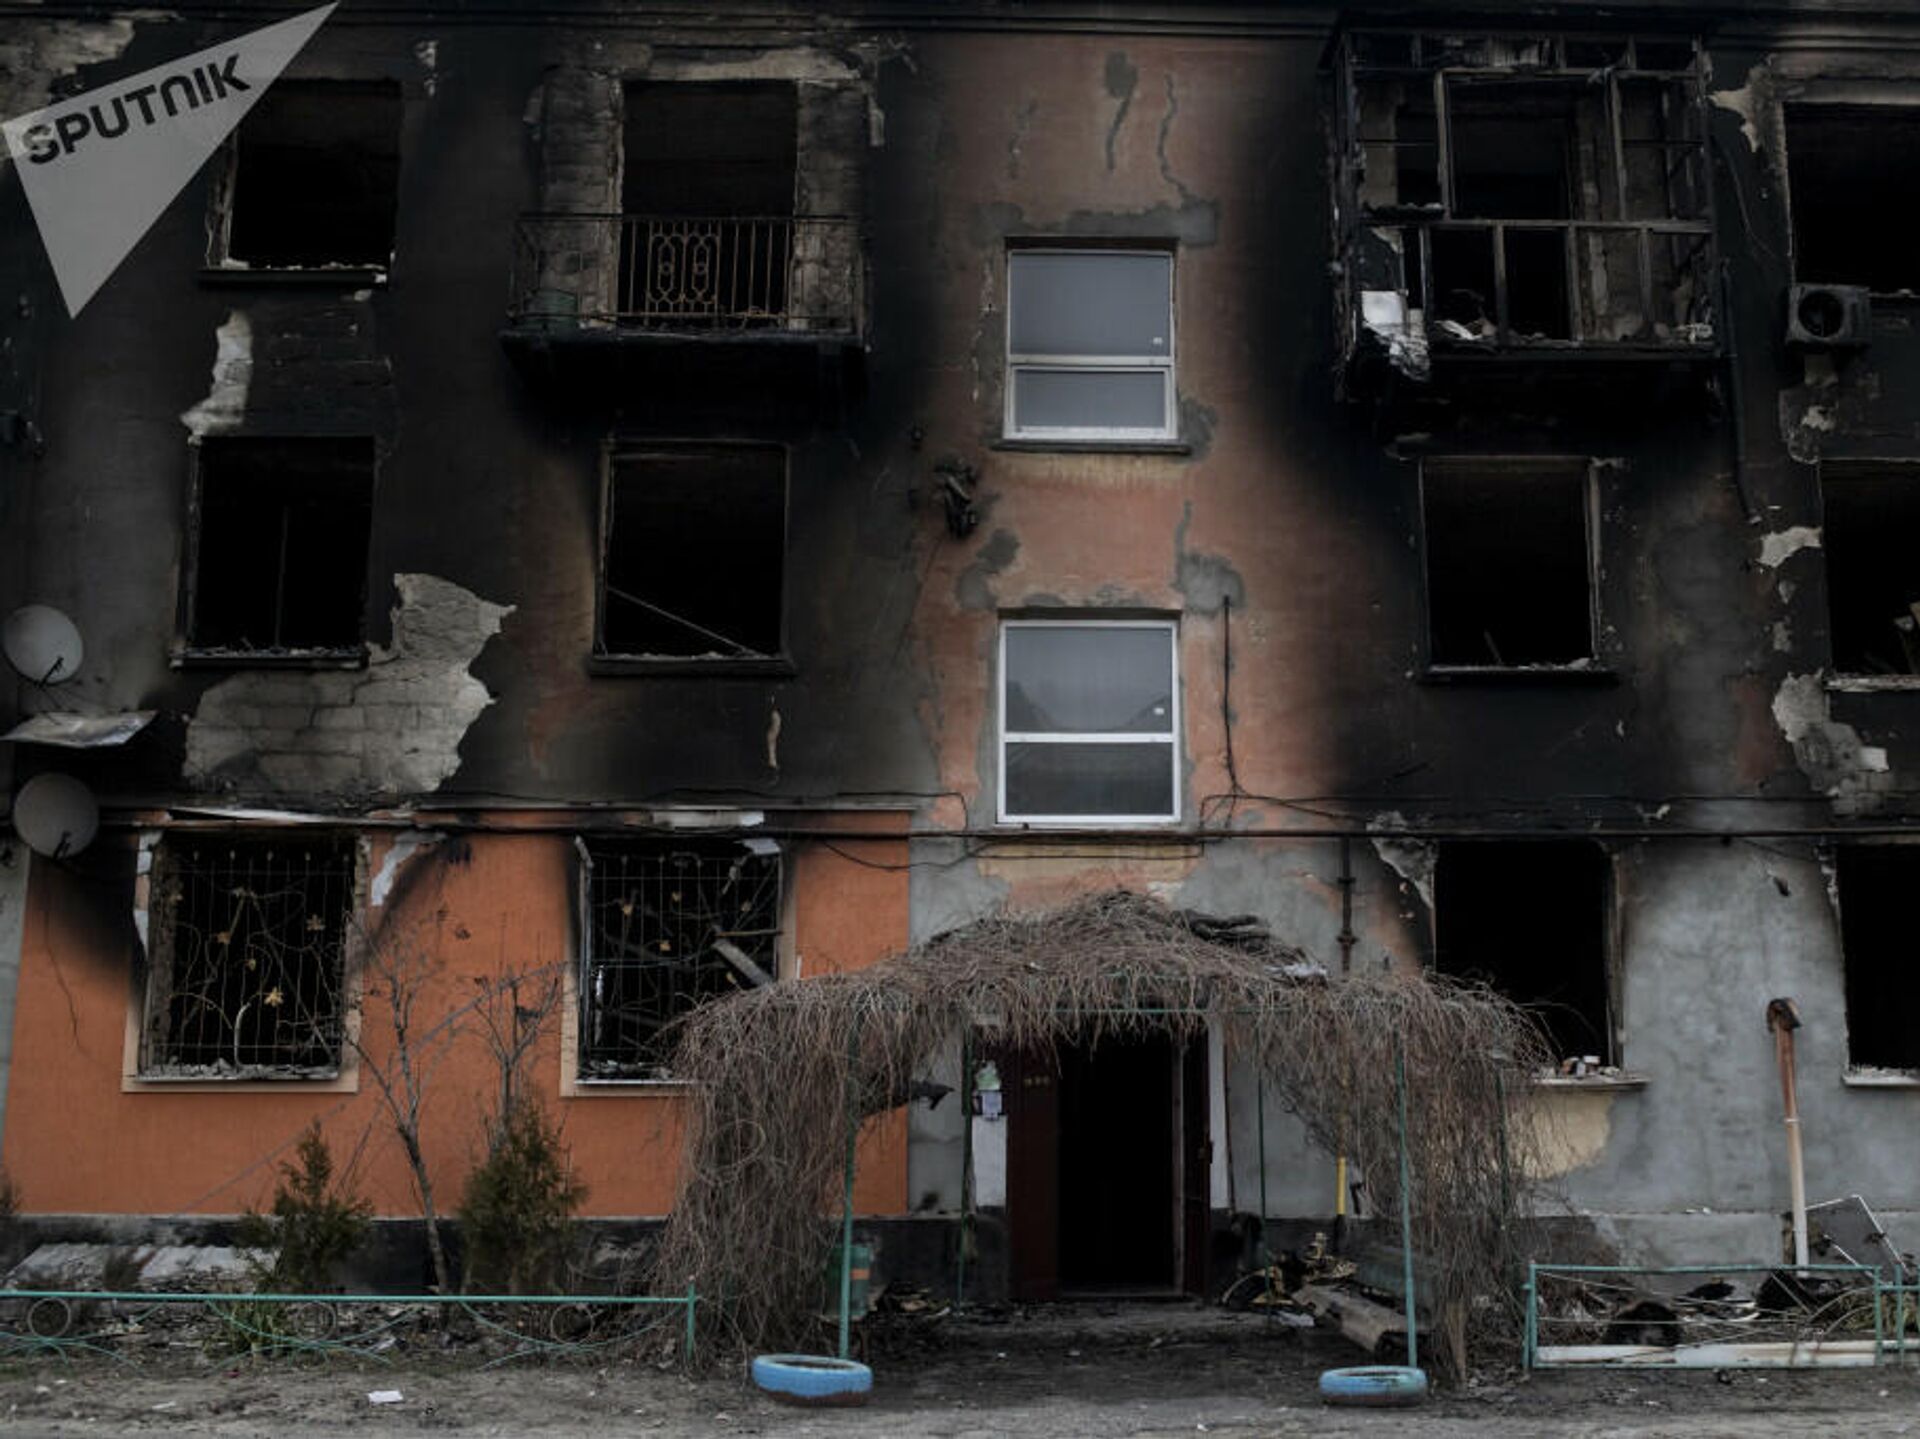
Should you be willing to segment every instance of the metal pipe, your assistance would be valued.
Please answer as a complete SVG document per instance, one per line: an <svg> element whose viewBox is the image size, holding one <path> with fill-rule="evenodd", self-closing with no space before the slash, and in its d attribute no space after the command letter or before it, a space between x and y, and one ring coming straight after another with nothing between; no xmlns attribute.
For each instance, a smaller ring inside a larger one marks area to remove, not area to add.
<svg viewBox="0 0 1920 1439"><path fill-rule="evenodd" d="M1264 1092L1266 1075L1265 1067L1262 1063L1259 1068L1256 1096L1257 1149L1258 1153L1260 1209L1260 1261L1263 1267L1271 1264L1271 1247L1268 1241L1268 1202Z"/></svg>
<svg viewBox="0 0 1920 1439"><path fill-rule="evenodd" d="M1399 1124L1400 1218L1406 1328L1409 1367L1418 1368L1418 1328L1411 1237L1411 1182L1408 1140L1407 1093L1404 1036L1400 1036L1396 1046L1396 1079Z"/></svg>
<svg viewBox="0 0 1920 1439"><path fill-rule="evenodd" d="M859 1126L858 1083L859 1017L856 1013L850 1027L847 1086L847 1134L844 1179L838 1335L838 1357L844 1360L850 1357L850 1316L854 1188L857 1138Z"/></svg>
<svg viewBox="0 0 1920 1439"><path fill-rule="evenodd" d="M970 1026L962 1029L961 1081L959 1099L963 1127L962 1142L962 1185L958 1242L955 1299L956 1308L964 1307L967 1252L971 1241L973 1189L973 1094L972 1031Z"/></svg>
<svg viewBox="0 0 1920 1439"><path fill-rule="evenodd" d="M1766 1007L1766 1020L1774 1038L1782 1092L1787 1146L1795 1269L1804 1272L1809 1262L1807 1215L1801 1130L1797 1106L1794 1031L1801 1025L1793 999L1781 997L1771 1000Z"/></svg>

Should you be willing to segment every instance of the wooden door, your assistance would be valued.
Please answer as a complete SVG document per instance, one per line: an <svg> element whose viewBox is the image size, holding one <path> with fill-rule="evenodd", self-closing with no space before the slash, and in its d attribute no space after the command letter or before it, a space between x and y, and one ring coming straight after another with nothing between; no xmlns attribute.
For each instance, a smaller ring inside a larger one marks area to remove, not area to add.
<svg viewBox="0 0 1920 1439"><path fill-rule="evenodd" d="M1059 1152L1058 1065L1052 1051L1002 1054L999 1059L1007 1129L1007 1191L1011 1298L1017 1301L1048 1301L1059 1295Z"/></svg>

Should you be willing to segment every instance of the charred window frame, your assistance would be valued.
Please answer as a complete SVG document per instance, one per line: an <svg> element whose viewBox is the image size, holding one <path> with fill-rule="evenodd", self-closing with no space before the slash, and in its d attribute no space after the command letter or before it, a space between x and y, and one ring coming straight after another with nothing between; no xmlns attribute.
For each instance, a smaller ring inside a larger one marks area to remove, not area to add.
<svg viewBox="0 0 1920 1439"><path fill-rule="evenodd" d="M1822 462L1820 470L1822 512L1821 539L1827 594L1832 672L1864 686L1920 688L1920 563L1916 563L1912 536L1920 532L1920 462Z"/></svg>
<svg viewBox="0 0 1920 1439"><path fill-rule="evenodd" d="M402 99L400 87L392 81L280 80L271 86L247 114L224 150L224 168L215 187L209 262L216 272L327 272L330 277L382 280L392 264L397 223Z"/></svg>
<svg viewBox="0 0 1920 1439"><path fill-rule="evenodd" d="M1592 463L1584 459L1450 457L1425 460L1420 469L1422 552L1426 604L1428 677L1436 679L1455 677L1572 678L1605 676L1597 664L1597 489Z"/></svg>
<svg viewBox="0 0 1920 1439"><path fill-rule="evenodd" d="M775 983L781 978L783 864L777 843L760 838L587 836L577 839L581 948L577 978L577 1077L580 1082L671 1081L669 1026L702 1004L738 991Z"/></svg>
<svg viewBox="0 0 1920 1439"><path fill-rule="evenodd" d="M176 658L184 663L357 664L365 658L365 616L376 446L368 437L207 436L189 448L189 485Z"/></svg>
<svg viewBox="0 0 1920 1439"><path fill-rule="evenodd" d="M1001 822L1027 824L1165 825L1180 818L1180 692L1177 624L1171 620L1087 619L1005 619L1000 630L998 702L999 756L998 811Z"/></svg>
<svg viewBox="0 0 1920 1439"><path fill-rule="evenodd" d="M142 997L137 1079L146 1080L326 1080L340 1075L347 1035L349 959L355 917L360 911L366 869L361 845L350 835L303 831L268 835L169 833L154 850L147 909L149 948Z"/></svg>
<svg viewBox="0 0 1920 1439"><path fill-rule="evenodd" d="M1177 440L1174 311L1175 287L1174 251L1169 247L1081 248L1014 246L1007 251L1007 358L1003 433L1007 440L1049 443L1163 443Z"/></svg>
<svg viewBox="0 0 1920 1439"><path fill-rule="evenodd" d="M1920 848L1910 844L1864 842L1835 844L1828 855L1833 869L1842 955L1849 1069L1855 1072L1876 1070L1920 1074L1920 1025L1915 1025L1913 1000L1915 980L1911 910L1913 894L1920 889Z"/></svg>
<svg viewBox="0 0 1920 1439"><path fill-rule="evenodd" d="M1620 1064L1611 855L1600 845L1586 840L1474 840L1446 840L1437 846L1434 880L1435 968L1445 975L1483 982L1532 1013L1542 1025L1558 1062L1596 1058L1603 1067Z"/></svg>
<svg viewBox="0 0 1920 1439"><path fill-rule="evenodd" d="M1888 196L1906 192L1920 167L1920 105L1810 101L1785 104L1783 115L1794 277L1797 283L1859 286L1886 297L1920 291L1920 258L1909 227L1888 216Z"/></svg>
<svg viewBox="0 0 1920 1439"><path fill-rule="evenodd" d="M1339 46L1336 189L1349 326L1417 333L1440 347L1711 346L1715 277L1702 55L1693 40L1650 37L1379 32L1347 34Z"/></svg>
<svg viewBox="0 0 1920 1439"><path fill-rule="evenodd" d="M788 498L788 452L781 446L745 444L614 445L604 451L594 661L600 671L681 671L735 673L787 673L783 604Z"/></svg>

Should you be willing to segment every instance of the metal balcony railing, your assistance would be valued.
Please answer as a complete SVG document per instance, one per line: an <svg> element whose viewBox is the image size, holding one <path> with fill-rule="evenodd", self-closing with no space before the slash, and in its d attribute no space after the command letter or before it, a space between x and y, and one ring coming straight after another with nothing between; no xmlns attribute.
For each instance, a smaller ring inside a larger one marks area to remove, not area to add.
<svg viewBox="0 0 1920 1439"><path fill-rule="evenodd" d="M556 330L603 328L693 333L758 331L851 334L859 329L862 259L856 223L840 217L720 217L542 214L523 217L517 228L508 318L517 327Z"/></svg>

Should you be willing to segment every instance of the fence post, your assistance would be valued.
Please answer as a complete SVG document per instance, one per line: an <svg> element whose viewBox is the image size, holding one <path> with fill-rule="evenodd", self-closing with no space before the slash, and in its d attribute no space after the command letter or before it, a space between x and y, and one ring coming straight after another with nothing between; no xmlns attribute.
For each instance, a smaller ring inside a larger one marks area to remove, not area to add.
<svg viewBox="0 0 1920 1439"><path fill-rule="evenodd" d="M850 1029L847 1084L847 1131L843 1194L842 1236L839 1291L838 1358L849 1359L853 1213L857 1139L859 1127L857 1070L859 1046L859 1017L856 1013Z"/></svg>
<svg viewBox="0 0 1920 1439"><path fill-rule="evenodd" d="M1401 1234L1408 1355L1408 1367L1418 1369L1418 1328L1411 1235L1411 1191L1404 1036L1400 1036L1396 1050L1396 1079L1398 1095Z"/></svg>

